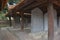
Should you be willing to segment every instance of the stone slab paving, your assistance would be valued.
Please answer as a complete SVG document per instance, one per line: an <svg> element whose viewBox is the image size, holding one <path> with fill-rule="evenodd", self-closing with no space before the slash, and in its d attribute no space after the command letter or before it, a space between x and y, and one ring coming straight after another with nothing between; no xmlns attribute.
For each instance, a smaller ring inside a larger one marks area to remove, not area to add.
<svg viewBox="0 0 60 40"><path fill-rule="evenodd" d="M25 31L21 32L23 31L17 30L10 30L10 29L8 30L20 39L23 40L47 40L48 39L47 36L48 34L46 32L36 33L28 33Z"/></svg>
<svg viewBox="0 0 60 40"><path fill-rule="evenodd" d="M0 30L0 40L48 40L46 39L47 37L47 33L46 32L38 33L28 33L24 31L25 32L23 32L19 30L10 30L3 28L5 29ZM60 28L55 32L54 33L54 40L60 40Z"/></svg>
<svg viewBox="0 0 60 40"><path fill-rule="evenodd" d="M60 40L60 29L59 27L55 33L54 31L54 40Z"/></svg>
<svg viewBox="0 0 60 40"><path fill-rule="evenodd" d="M19 39L7 30L0 30L0 40L19 40Z"/></svg>
<svg viewBox="0 0 60 40"><path fill-rule="evenodd" d="M10 31L22 40L48 40L48 36L47 32L35 33L28 33L24 31L24 32L19 31L21 30L17 30L13 31L15 30L10 30ZM58 29L54 32L54 40L60 40L60 28L56 28Z"/></svg>
<svg viewBox="0 0 60 40"><path fill-rule="evenodd" d="M36 40L34 39L27 34L26 32L16 31L17 30L13 31L10 30L11 34L12 33L21 40Z"/></svg>

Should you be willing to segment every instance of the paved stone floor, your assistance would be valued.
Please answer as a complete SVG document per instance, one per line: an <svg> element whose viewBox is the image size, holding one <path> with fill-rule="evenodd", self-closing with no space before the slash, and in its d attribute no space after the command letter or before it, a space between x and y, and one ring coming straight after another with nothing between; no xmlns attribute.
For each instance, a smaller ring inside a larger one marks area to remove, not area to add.
<svg viewBox="0 0 60 40"><path fill-rule="evenodd" d="M0 40L19 40L19 39L7 30L0 30Z"/></svg>
<svg viewBox="0 0 60 40"><path fill-rule="evenodd" d="M34 33L36 34L29 33L25 31L23 32L19 30L14 30L2 29L4 30L0 30L0 40L48 40L46 39L47 37L47 33L42 32L42 34L40 33ZM54 40L60 40L60 28L55 32L54 36ZM44 35L44 36L41 35L45 34Z"/></svg>
<svg viewBox="0 0 60 40"><path fill-rule="evenodd" d="M35 35L35 36L32 34L28 32L24 31L23 32L19 30L14 30L2 29L4 30L0 30L0 40L42 40L41 36L38 36L41 34L37 33Z"/></svg>
<svg viewBox="0 0 60 40"><path fill-rule="evenodd" d="M58 28L56 32L54 34L54 40L60 40L60 28Z"/></svg>
<svg viewBox="0 0 60 40"><path fill-rule="evenodd" d="M48 36L47 32L42 32L40 33L41 32L37 33L32 33L28 32L31 30L27 31L28 29L24 31L16 30L9 29L10 32L16 36L21 40L47 40L47 34Z"/></svg>

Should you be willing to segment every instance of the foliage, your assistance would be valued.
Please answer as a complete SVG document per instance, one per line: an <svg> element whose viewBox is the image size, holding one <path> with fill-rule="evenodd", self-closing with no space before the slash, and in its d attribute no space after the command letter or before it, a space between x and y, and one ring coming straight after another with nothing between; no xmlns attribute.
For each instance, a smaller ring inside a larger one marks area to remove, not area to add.
<svg viewBox="0 0 60 40"><path fill-rule="evenodd" d="M13 3L17 3L21 0L9 0L8 2L13 5Z"/></svg>
<svg viewBox="0 0 60 40"><path fill-rule="evenodd" d="M7 18L5 16L3 11L0 11L0 20L7 20Z"/></svg>

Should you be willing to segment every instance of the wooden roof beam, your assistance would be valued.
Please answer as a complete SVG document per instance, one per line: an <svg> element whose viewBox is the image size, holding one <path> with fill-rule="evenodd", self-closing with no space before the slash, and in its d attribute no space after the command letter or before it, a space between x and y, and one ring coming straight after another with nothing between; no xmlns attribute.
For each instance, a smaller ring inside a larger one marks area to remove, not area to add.
<svg viewBox="0 0 60 40"><path fill-rule="evenodd" d="M25 7L26 6L27 6L34 2L33 0L31 1L32 0L28 1L25 3L24 4L24 5L20 7L20 9Z"/></svg>
<svg viewBox="0 0 60 40"><path fill-rule="evenodd" d="M45 3L47 2L45 1L44 1L40 3L36 2L35 4L32 4L24 9L24 11L27 10L29 10L37 7L44 4ZM33 7L33 5L34 5L34 6Z"/></svg>
<svg viewBox="0 0 60 40"><path fill-rule="evenodd" d="M53 1L52 2L52 3L60 7L60 0L55 0Z"/></svg>
<svg viewBox="0 0 60 40"><path fill-rule="evenodd" d="M13 8L13 10L19 11L17 10L20 9L28 5L34 1L32 0L33 1L30 0L28 3L28 0L26 0L22 2Z"/></svg>

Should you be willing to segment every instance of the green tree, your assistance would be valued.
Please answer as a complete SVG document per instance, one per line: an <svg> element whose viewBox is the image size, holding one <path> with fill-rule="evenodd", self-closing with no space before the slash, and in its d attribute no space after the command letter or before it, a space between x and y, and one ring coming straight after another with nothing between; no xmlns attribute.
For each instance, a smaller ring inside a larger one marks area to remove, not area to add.
<svg viewBox="0 0 60 40"><path fill-rule="evenodd" d="M13 5L13 3L17 3L21 0L9 0L9 2L8 0L9 4Z"/></svg>

